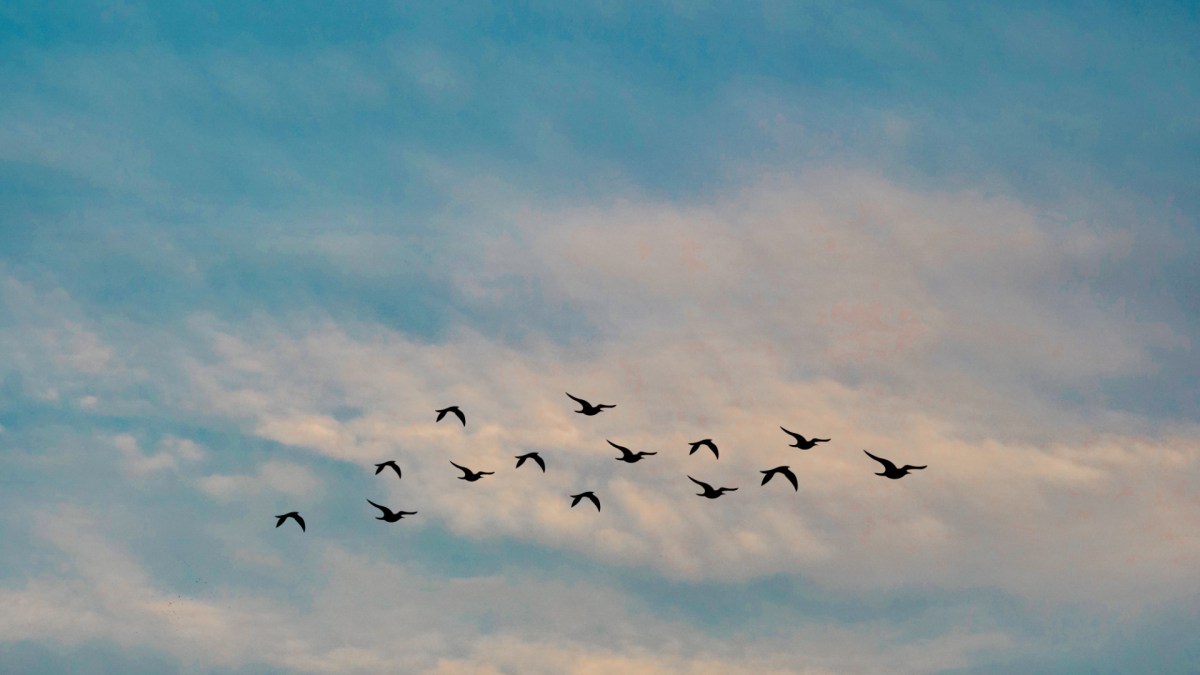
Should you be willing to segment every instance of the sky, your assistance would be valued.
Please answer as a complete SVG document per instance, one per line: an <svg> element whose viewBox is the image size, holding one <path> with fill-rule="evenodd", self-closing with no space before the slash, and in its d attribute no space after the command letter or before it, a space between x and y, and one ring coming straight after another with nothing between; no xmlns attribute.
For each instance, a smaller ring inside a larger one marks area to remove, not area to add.
<svg viewBox="0 0 1200 675"><path fill-rule="evenodd" d="M38 673L577 673L1192 673L1200 671L1200 370L1200 39L1195 3L657 2L254 3L16 2L0 5L0 606L0 671ZM863 450L928 469L889 481ZM607 441L658 453L635 465L616 462ZM781 427L833 440L807 452L791 448ZM579 416L565 392L617 407L594 417ZM797 491L758 472L783 464L798 474ZM739 491L702 500L688 475ZM367 499L419 515L383 524ZM468 423L434 422L436 408L460 404ZM516 455L537 450L548 469L514 468ZM466 484L449 461L496 473ZM604 508L568 507L579 491L594 490ZM714 438L721 458L686 451L699 438ZM275 515L295 510L308 525L275 527ZM394 458L404 477L373 471Z"/></svg>

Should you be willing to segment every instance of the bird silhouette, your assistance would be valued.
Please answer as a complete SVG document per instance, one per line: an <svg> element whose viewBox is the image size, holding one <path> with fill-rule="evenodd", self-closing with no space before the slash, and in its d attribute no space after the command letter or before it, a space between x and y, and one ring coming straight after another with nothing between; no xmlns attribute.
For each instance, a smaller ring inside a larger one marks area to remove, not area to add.
<svg viewBox="0 0 1200 675"><path fill-rule="evenodd" d="M761 485L765 485L777 474L783 475L792 485L794 490L798 491L798 481L796 475L792 472L788 466L782 466L759 472L764 474Z"/></svg>
<svg viewBox="0 0 1200 675"><path fill-rule="evenodd" d="M647 452L641 451L634 453L627 448L608 441L607 442L612 446L622 452L622 456L614 459L630 463L636 463L646 456L658 454L655 452Z"/></svg>
<svg viewBox="0 0 1200 675"><path fill-rule="evenodd" d="M516 468L520 468L527 459L531 459L540 466L544 474L546 470L545 462L537 452L531 452L520 456L516 456L517 461Z"/></svg>
<svg viewBox="0 0 1200 675"><path fill-rule="evenodd" d="M374 475L379 475L384 469L389 467L394 470L398 478L402 478L401 470L394 460L389 460L382 463L375 464L376 470Z"/></svg>
<svg viewBox="0 0 1200 675"><path fill-rule="evenodd" d="M794 437L796 442L788 447L795 447L799 449L806 450L813 448L816 444L829 441L831 439L824 439L814 438L810 440L807 439L803 436L790 431L782 427L780 427L784 432Z"/></svg>
<svg viewBox="0 0 1200 675"><path fill-rule="evenodd" d="M702 496L711 499L716 499L726 492L736 491L739 488L733 488L723 487L715 489L710 485L694 478L689 475L688 478L699 486L701 486L704 491L701 493L697 493L697 496Z"/></svg>
<svg viewBox="0 0 1200 675"><path fill-rule="evenodd" d="M599 512L601 509L600 501L592 491L586 491L575 495L571 495L572 499L571 507L574 508L582 499L586 498L591 500Z"/></svg>
<svg viewBox="0 0 1200 675"><path fill-rule="evenodd" d="M485 471L473 471L467 468L457 464L451 461L450 463L459 469L464 472L464 476L458 478L470 482L474 482L479 480L483 475L493 475L495 472Z"/></svg>
<svg viewBox="0 0 1200 675"><path fill-rule="evenodd" d="M585 400L566 393L568 397L580 404L581 409L575 412L589 416L593 416L608 408L615 408L617 405L601 404L593 405Z"/></svg>
<svg viewBox="0 0 1200 675"><path fill-rule="evenodd" d="M718 449L711 439L703 439L703 440L691 443L690 444L691 448L689 452L689 456L695 453L700 447L705 446L711 450L715 458L719 458L719 454Z"/></svg>
<svg viewBox="0 0 1200 675"><path fill-rule="evenodd" d="M377 508L383 513L375 519L391 523L399 521L406 515L415 515L417 512L392 511L388 508L372 501L368 499L368 503Z"/></svg>
<svg viewBox="0 0 1200 675"><path fill-rule="evenodd" d="M464 413L460 410L458 406L454 405L449 407L437 410L438 415L434 423L439 422L444 418L447 413L451 413L457 416L460 420L463 426L465 426L466 422Z"/></svg>
<svg viewBox="0 0 1200 675"><path fill-rule="evenodd" d="M289 518L294 519L304 532L306 531L305 520L296 512L294 511L281 515L274 516L278 519L276 528L280 527Z"/></svg>
<svg viewBox="0 0 1200 675"><path fill-rule="evenodd" d="M910 470L919 470L927 468L927 466L920 466L906 465L899 468L892 462L888 460L874 455L864 449L864 453L879 462L884 466L884 472L874 474L892 479L899 479L908 474Z"/></svg>

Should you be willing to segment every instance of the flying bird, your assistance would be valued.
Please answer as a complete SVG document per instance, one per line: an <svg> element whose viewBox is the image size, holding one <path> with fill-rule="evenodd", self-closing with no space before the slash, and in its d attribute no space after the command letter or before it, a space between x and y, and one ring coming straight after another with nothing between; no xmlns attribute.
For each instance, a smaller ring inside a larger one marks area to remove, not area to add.
<svg viewBox="0 0 1200 675"><path fill-rule="evenodd" d="M784 432L794 437L796 442L788 447L795 447L799 449L806 450L813 448L816 444L829 441L831 439L824 439L814 438L810 440L807 439L803 436L790 431L782 427L780 427Z"/></svg>
<svg viewBox="0 0 1200 675"><path fill-rule="evenodd" d="M612 446L622 452L622 456L614 459L630 463L636 463L646 456L658 454L655 452L647 452L641 451L634 453L627 448L608 441L607 442Z"/></svg>
<svg viewBox="0 0 1200 675"><path fill-rule="evenodd" d="M794 490L798 491L798 481L796 475L792 472L788 466L782 466L759 472L764 474L761 485L766 485L776 474L783 475L792 485Z"/></svg>
<svg viewBox="0 0 1200 675"><path fill-rule="evenodd" d="M599 413L604 409L617 407L616 405L602 404L593 405L585 400L566 393L568 397L580 404L581 409L575 412L589 416L593 416Z"/></svg>
<svg viewBox="0 0 1200 675"><path fill-rule="evenodd" d="M703 440L691 443L690 444L691 448L689 452L689 456L695 453L700 447L705 446L709 448L715 457L719 459L718 449L711 439L703 439Z"/></svg>
<svg viewBox="0 0 1200 675"><path fill-rule="evenodd" d="M394 460L389 460L382 463L375 464L376 470L374 475L379 475L384 469L389 467L394 470L398 478L402 478L401 470Z"/></svg>
<svg viewBox="0 0 1200 675"><path fill-rule="evenodd" d="M892 462L888 460L874 455L864 449L864 453L879 462L884 466L884 471L875 475L887 477L891 479L899 479L908 474L910 470L919 470L927 468L927 466L920 466L906 465L899 468Z"/></svg>
<svg viewBox="0 0 1200 675"><path fill-rule="evenodd" d="M482 476L495 474L494 472L486 471L472 471L467 468L457 464L451 461L450 463L459 469L465 474L458 479L474 482L479 480Z"/></svg>
<svg viewBox="0 0 1200 675"><path fill-rule="evenodd" d="M702 496L711 499L716 499L726 492L736 491L739 488L733 488L723 487L715 489L710 485L704 482L697 480L689 475L688 478L698 485L701 486L704 491L701 493L697 493L697 496Z"/></svg>
<svg viewBox="0 0 1200 675"><path fill-rule="evenodd" d="M573 508L584 498L590 499L596 507L598 511L601 509L600 502L596 496L592 491L586 491L575 495L571 495L572 499L571 507Z"/></svg>
<svg viewBox="0 0 1200 675"><path fill-rule="evenodd" d="M368 499L367 502L378 509L383 513L375 519L391 523L399 521L406 515L415 515L417 512L392 511L388 508L372 501Z"/></svg>
<svg viewBox="0 0 1200 675"><path fill-rule="evenodd" d="M281 515L274 516L278 519L276 528L280 527L289 518L294 519L304 532L306 531L305 520L296 512L294 511Z"/></svg>
<svg viewBox="0 0 1200 675"><path fill-rule="evenodd" d="M536 464L540 466L543 473L547 470L544 461L537 452L531 452L520 456L516 456L517 461L516 468L520 468L527 459L532 459Z"/></svg>
<svg viewBox="0 0 1200 675"><path fill-rule="evenodd" d="M457 416L464 427L466 422L464 413L460 410L458 406L455 405L435 411L438 415L434 423L439 422L444 418L447 413L451 413Z"/></svg>

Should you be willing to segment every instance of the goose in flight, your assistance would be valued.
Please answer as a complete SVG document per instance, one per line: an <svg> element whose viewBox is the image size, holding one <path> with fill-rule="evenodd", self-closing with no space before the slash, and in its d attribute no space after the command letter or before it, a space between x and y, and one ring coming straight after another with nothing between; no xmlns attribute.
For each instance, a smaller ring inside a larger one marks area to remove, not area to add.
<svg viewBox="0 0 1200 675"><path fill-rule="evenodd" d="M622 456L614 459L630 463L636 463L646 456L658 454L655 452L649 452L641 451L634 453L627 448L608 441L607 442L612 446L622 452Z"/></svg>
<svg viewBox="0 0 1200 675"><path fill-rule="evenodd" d="M382 463L375 464L376 470L374 475L378 475L386 468L392 468L395 472L398 478L402 478L401 470L394 460L389 460Z"/></svg>
<svg viewBox="0 0 1200 675"><path fill-rule="evenodd" d="M278 519L276 528L282 526L287 519L290 518L294 519L304 532L306 531L305 520L296 512L295 511L280 515L274 516Z"/></svg>
<svg viewBox="0 0 1200 675"><path fill-rule="evenodd" d="M439 422L445 417L447 413L451 413L457 416L464 427L466 423L464 413L460 410L458 406L454 405L441 409L435 411L438 415L434 423Z"/></svg>
<svg viewBox="0 0 1200 675"><path fill-rule="evenodd" d="M704 491L701 493L697 493L697 496L702 496L711 499L716 499L726 492L736 491L739 488L733 488L723 487L715 489L710 485L704 482L697 480L689 475L688 478L693 482L702 487Z"/></svg>
<svg viewBox="0 0 1200 675"><path fill-rule="evenodd" d="M892 462L888 460L874 455L864 449L864 453L882 464L884 468L883 473L877 473L874 475L883 476L892 479L899 479L908 474L910 470L919 470L927 468L927 466L920 466L906 465L899 468Z"/></svg>
<svg viewBox="0 0 1200 675"><path fill-rule="evenodd" d="M547 470L544 461L537 452L528 452L530 453L514 457L518 460L515 468L520 468L527 459L532 459L536 464L540 466L543 473Z"/></svg>
<svg viewBox="0 0 1200 675"><path fill-rule="evenodd" d="M794 437L796 442L788 447L795 447L799 449L806 450L813 448L816 444L829 441L831 439L824 439L814 438L810 440L807 439L803 436L790 431L782 427L780 427L784 432Z"/></svg>
<svg viewBox="0 0 1200 675"><path fill-rule="evenodd" d="M391 523L399 521L406 515L415 515L417 512L392 511L388 508L374 502L368 499L367 502L378 509L383 513L375 519Z"/></svg>
<svg viewBox="0 0 1200 675"><path fill-rule="evenodd" d="M759 472L764 474L761 485L766 485L776 474L783 475L792 485L794 490L798 491L798 481L796 475L792 472L788 466L782 466Z"/></svg>
<svg viewBox="0 0 1200 675"><path fill-rule="evenodd" d="M695 453L700 447L705 446L709 448L715 457L719 459L718 447L713 443L712 439L703 439L703 440L691 443L690 444L691 448L689 452L689 456Z"/></svg>
<svg viewBox="0 0 1200 675"><path fill-rule="evenodd" d="M470 482L478 481L482 476L495 474L494 472L486 471L472 471L467 468L457 464L452 461L450 463L454 466L463 471L464 475L458 478Z"/></svg>
<svg viewBox="0 0 1200 675"><path fill-rule="evenodd" d="M593 405L585 400L566 393L568 397L580 404L581 409L575 412L589 416L593 416L608 408L615 408L617 405L601 404Z"/></svg>
<svg viewBox="0 0 1200 675"><path fill-rule="evenodd" d="M570 507L574 508L582 499L586 498L592 501L599 512L600 508L601 510L600 501L592 491L586 491L575 495L570 495L573 500Z"/></svg>

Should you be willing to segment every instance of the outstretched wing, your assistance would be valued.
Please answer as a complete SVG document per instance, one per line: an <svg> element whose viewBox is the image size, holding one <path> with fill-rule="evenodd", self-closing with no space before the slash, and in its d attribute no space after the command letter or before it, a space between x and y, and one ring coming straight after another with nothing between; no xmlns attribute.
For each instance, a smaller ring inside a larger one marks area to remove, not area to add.
<svg viewBox="0 0 1200 675"><path fill-rule="evenodd" d="M543 472L547 471L546 470L546 466L544 461L539 454L533 454L532 458L540 467Z"/></svg>
<svg viewBox="0 0 1200 675"><path fill-rule="evenodd" d="M366 501L370 504L383 512L383 515L391 515L391 511L387 508L372 501L368 499Z"/></svg>
<svg viewBox="0 0 1200 675"><path fill-rule="evenodd" d="M457 464L452 461L450 461L451 464L460 470L464 472L464 475L471 475L472 471L462 466Z"/></svg>
<svg viewBox="0 0 1200 675"><path fill-rule="evenodd" d="M529 455L523 455L514 457L518 460L515 468L520 468L523 464L528 457L529 459Z"/></svg>
<svg viewBox="0 0 1200 675"><path fill-rule="evenodd" d="M410 512L399 511L397 512L400 516L404 516L415 515L419 512Z"/></svg>
<svg viewBox="0 0 1200 675"><path fill-rule="evenodd" d="M632 454L632 452L627 448L614 443L610 440L605 440L613 447L619 450L624 454Z"/></svg>
<svg viewBox="0 0 1200 675"><path fill-rule="evenodd" d="M574 396L566 392L564 392L567 396L578 403L582 406L586 408L591 406L591 404L585 400Z"/></svg>
<svg viewBox="0 0 1200 675"><path fill-rule="evenodd" d="M465 426L466 422L464 413L456 407L450 411L458 417L463 426Z"/></svg>
<svg viewBox="0 0 1200 675"><path fill-rule="evenodd" d="M802 442L808 442L802 435L792 432L781 426L780 428L786 433L794 437L797 441Z"/></svg>
<svg viewBox="0 0 1200 675"><path fill-rule="evenodd" d="M888 460L874 455L864 449L864 453L865 453L870 457L881 463L887 471L893 471L897 469L896 465L892 462Z"/></svg>
<svg viewBox="0 0 1200 675"><path fill-rule="evenodd" d="M780 471L788 480L792 485L795 491L798 491L798 481L796 475L787 467L783 467Z"/></svg>
<svg viewBox="0 0 1200 675"><path fill-rule="evenodd" d="M772 469L770 470L764 470L759 472L765 475L764 476L761 482L761 485L765 486L774 476L778 469Z"/></svg>
<svg viewBox="0 0 1200 675"><path fill-rule="evenodd" d="M385 463L375 464L376 468L375 475L378 475L383 469L387 464L386 461Z"/></svg>
<svg viewBox="0 0 1200 675"><path fill-rule="evenodd" d="M927 466L919 466L905 465L902 470L919 470L927 468Z"/></svg>
<svg viewBox="0 0 1200 675"><path fill-rule="evenodd" d="M712 486L704 482L698 480L694 478L689 475L688 478L693 482L700 486L706 490L710 491L712 490Z"/></svg>
<svg viewBox="0 0 1200 675"><path fill-rule="evenodd" d="M294 513L290 515L299 525L301 527L302 531L306 531L306 525L304 519L298 514Z"/></svg>
<svg viewBox="0 0 1200 675"><path fill-rule="evenodd" d="M585 496L593 502L599 512L601 509L601 507L599 499L593 493L589 493Z"/></svg>

